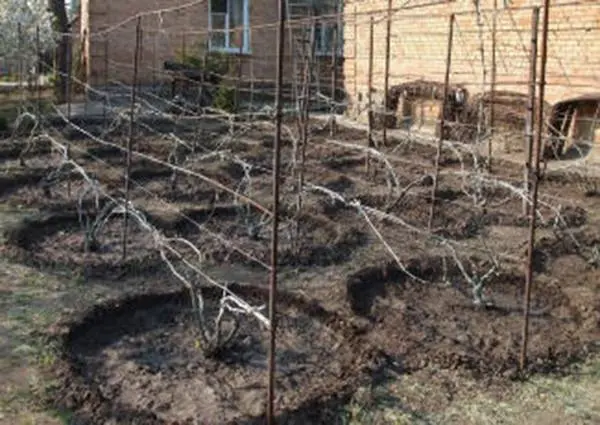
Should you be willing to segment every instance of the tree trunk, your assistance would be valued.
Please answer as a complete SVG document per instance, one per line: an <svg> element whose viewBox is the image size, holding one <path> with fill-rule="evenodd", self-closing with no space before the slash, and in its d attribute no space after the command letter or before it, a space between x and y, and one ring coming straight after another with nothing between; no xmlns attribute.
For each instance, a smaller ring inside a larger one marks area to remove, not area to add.
<svg viewBox="0 0 600 425"><path fill-rule="evenodd" d="M65 0L48 0L48 7L54 18L53 27L54 31L61 35L57 42L55 57L55 78L54 89L57 102L62 103L66 102L67 92L67 80L69 61L68 59L70 38L70 28L65 5Z"/></svg>

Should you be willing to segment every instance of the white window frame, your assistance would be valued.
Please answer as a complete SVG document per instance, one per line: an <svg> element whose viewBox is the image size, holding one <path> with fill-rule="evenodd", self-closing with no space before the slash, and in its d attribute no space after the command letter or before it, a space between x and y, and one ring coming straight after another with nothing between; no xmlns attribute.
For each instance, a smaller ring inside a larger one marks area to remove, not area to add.
<svg viewBox="0 0 600 425"><path fill-rule="evenodd" d="M212 0L208 0L208 10L209 32L209 50L214 52L233 53L240 53L240 47L231 47L230 42L229 21L228 12L225 20L226 24L225 35L225 47L217 46L213 46L213 38L212 40L213 29L212 18L213 20L212 5ZM250 43L250 4L249 6L250 0L227 0L227 9L230 10L230 3L233 1L243 1L243 36L241 53L246 54L251 54Z"/></svg>

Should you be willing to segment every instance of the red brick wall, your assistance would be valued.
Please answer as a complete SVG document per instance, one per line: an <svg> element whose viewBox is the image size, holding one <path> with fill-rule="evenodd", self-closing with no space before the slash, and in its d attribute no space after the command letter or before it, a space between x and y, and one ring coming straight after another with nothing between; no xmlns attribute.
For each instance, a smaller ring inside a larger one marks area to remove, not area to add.
<svg viewBox="0 0 600 425"><path fill-rule="evenodd" d="M418 79L424 79L442 82L444 77L449 17L450 13L456 13L451 73L451 84L464 84L470 93L482 92L483 69L486 69L487 91L490 87L492 40L493 0L481 0L485 63L483 68L481 61L477 16L472 0L448 0L436 5L425 6L398 11L393 14L391 39L390 85ZM600 92L600 1L590 0L584 5L566 6L567 0L551 1L548 49L546 98L550 103L591 92ZM346 0L344 33L345 39L345 56L344 77L346 91L355 105L366 102L368 74L370 12L375 18L373 87L380 98L384 82L387 0ZM503 0L497 0L499 7L497 13L497 89L527 93L527 87L532 6L543 4L542 0L512 0L510 9L503 7ZM393 7L399 7L405 0L393 0ZM423 0L410 5L430 3ZM540 12L540 36L542 16ZM352 15L357 11L357 19Z"/></svg>
<svg viewBox="0 0 600 425"><path fill-rule="evenodd" d="M133 0L118 2L111 2L104 0L82 0L82 12L85 16L82 21L82 28L88 28L91 35L86 53L88 57L88 79L93 84L102 84L106 75L105 58L105 45L108 40L108 79L130 84L132 80L133 53L135 46L135 14L144 13L142 24L144 33L141 65L139 78L141 82L152 82L161 78L161 69L165 60L174 60L185 44L186 52L191 53L195 47L205 43L208 27L208 7L206 1L183 10L165 11L159 15L155 13L146 13L163 8L173 8L190 2L187 0ZM242 56L242 77L247 82L251 79L256 83L274 83L276 74L277 23L278 16L277 0L250 0L250 19L251 31L250 38L251 52ZM286 30L284 78L289 83L293 77L292 57L290 53L289 34ZM321 84L329 88L331 79L331 59L326 57L319 60L322 73ZM231 54L233 60L237 65L240 55Z"/></svg>

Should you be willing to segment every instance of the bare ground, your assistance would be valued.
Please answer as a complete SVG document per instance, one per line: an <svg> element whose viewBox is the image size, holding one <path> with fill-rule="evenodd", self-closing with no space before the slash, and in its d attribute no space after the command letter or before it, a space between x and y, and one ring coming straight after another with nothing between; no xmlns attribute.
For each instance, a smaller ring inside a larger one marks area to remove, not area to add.
<svg viewBox="0 0 600 425"><path fill-rule="evenodd" d="M535 376L525 384L513 381L520 341L522 288L527 219L520 215L521 201L511 188L491 183L483 191L485 206L475 206L458 171L470 160L446 153L432 239L409 228L424 229L427 223L431 148L409 143L389 148L394 174L386 167L373 165L376 175L365 175L364 155L329 144L327 137L315 135L307 151L307 182L320 186L304 196L304 210L298 219L301 238L292 238L295 197L290 176L285 173L281 257L282 287L294 301L284 308L280 344L296 354L281 360L279 403L290 423L335 423L343 417L356 423L548 423L549 392L556 391L553 403L577 404L574 410L549 411L565 423L596 423L599 405L565 393L565 389L596 391L600 291L597 266L597 197L584 196L579 185L554 174L542 183L541 221L535 259L536 283L534 290L529 369ZM50 398L88 424L107 419L129 424L136 415L145 423L183 423L193 417L213 423L260 416L264 389L264 334L249 322L241 331L248 345L234 352L251 356L231 363L208 361L194 345L194 332L183 307L163 292L177 286L172 278L156 269L158 260L147 235L133 227L129 237L131 255L125 265L120 261L121 218L109 221L94 252L82 253L85 233L80 226L76 200L83 183L74 176L50 187L51 199L37 184L49 166L42 151L23 168L7 159L6 181L15 181L2 194L7 209L40 208L46 212L8 226L6 255L48 273L70 272L69 284L59 291L53 285L42 291L52 309L47 319L62 319L52 363L59 378ZM268 278L256 265L269 260L270 219L242 208L235 197L193 177L180 175L173 190L170 172L140 161L134 163L133 201L165 234L183 235L202 249L207 268L229 282L252 282L258 297ZM255 129L227 145L240 159L254 165L246 193L269 207L269 138ZM233 188L248 182L244 168L227 160L202 160L198 155L188 157L185 166ZM481 275L491 267L490 253L501 260L499 273L484 286L486 306L474 307L471 287L441 242L450 237L470 276ZM81 152L79 160L117 195L123 179L119 152L104 152L105 165ZM357 209L325 195L323 188L337 192L345 198L403 219L403 224L387 219L370 219L405 268L403 272ZM490 179L518 186L521 171L506 163ZM170 149L147 138L140 149L164 159ZM7 304L15 303L12 286L26 285L15 277L6 281ZM336 139L354 142L365 137L360 132L343 130ZM572 372L575 363L591 375L561 378L556 375ZM18 363L7 363L10 381L19 382ZM84 211L92 220L97 212L89 195L84 202ZM129 309L113 299L122 299L128 293L135 295ZM78 288L74 312L63 308L74 300L72 287ZM20 326L43 330L48 326L22 322ZM64 277L41 282L63 285ZM317 405L323 414L306 416ZM39 370L40 364L25 364L27 370ZM213 234L224 235L228 243L214 239ZM285 375L286 363L296 373ZM284 158L289 158L291 146L285 147ZM36 273L26 266L9 266ZM538 409L525 409L526 401Z"/></svg>

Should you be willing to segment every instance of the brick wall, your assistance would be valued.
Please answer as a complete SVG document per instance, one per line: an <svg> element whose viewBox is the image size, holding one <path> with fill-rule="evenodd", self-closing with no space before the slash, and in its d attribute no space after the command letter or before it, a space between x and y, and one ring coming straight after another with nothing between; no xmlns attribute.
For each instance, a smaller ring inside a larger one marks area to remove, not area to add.
<svg viewBox="0 0 600 425"><path fill-rule="evenodd" d="M482 66L478 20L472 0L443 1L436 5L426 6L427 0L410 2L413 7L393 13L391 35L390 85L421 79L443 82L444 75L450 13L456 13L451 72L451 83L464 85L471 94L481 92L483 75L485 69L488 91L491 74L492 28L494 0L481 0L485 66ZM589 0L586 4L566 6L567 0L552 1L548 47L546 99L551 103L587 93L600 91L600 2ZM344 29L345 51L344 77L346 90L353 104L360 106L366 102L368 86L368 72L370 15L375 17L374 36L374 66L373 79L374 99L382 99L385 60L387 0L346 0ZM496 57L497 61L496 89L527 93L532 6L542 6L542 0L512 0L510 9L503 7L503 0L498 0ZM393 7L400 7L404 0L393 0ZM540 36L542 17L540 13Z"/></svg>
<svg viewBox="0 0 600 425"><path fill-rule="evenodd" d="M120 2L114 2L103 0L82 0L82 33L86 28L90 36L86 45L85 53L87 57L87 76L91 84L103 84L105 78L131 84L135 43L135 14L176 7L190 2L186 0L132 0ZM206 1L181 10L165 11L159 15L150 12L142 18L143 34L142 51L139 78L142 83L151 83L166 77L161 71L165 60L175 60L178 53L184 49L189 54L200 51L197 47L205 44L208 30L208 6ZM228 54L235 65L242 63L242 77L247 84L251 79L257 87L262 84L273 85L276 75L277 22L278 17L277 0L250 0L250 42L251 52L247 54ZM328 56L319 58L320 80L322 86L329 87L331 79L331 60ZM285 42L284 80L289 83L294 76L289 38ZM339 60L339 84L344 84L341 78L342 60ZM286 30L286 37L290 34Z"/></svg>

